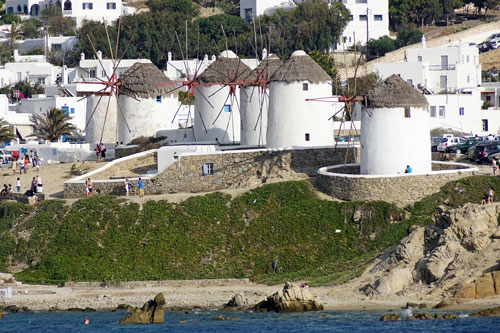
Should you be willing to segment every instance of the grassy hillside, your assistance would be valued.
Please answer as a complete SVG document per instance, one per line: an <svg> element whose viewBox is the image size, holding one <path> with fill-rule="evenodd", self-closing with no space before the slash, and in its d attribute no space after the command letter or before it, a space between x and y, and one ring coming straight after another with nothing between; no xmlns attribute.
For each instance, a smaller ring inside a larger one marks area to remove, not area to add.
<svg viewBox="0 0 500 333"><path fill-rule="evenodd" d="M395 244L407 234L411 225L432 223L435 207L444 203L451 208L466 202L478 202L490 184L500 192L500 178L484 176L465 179L446 185L441 192L403 210L384 202L361 202L341 203L322 200L316 197L310 185L305 182L288 182L266 185L233 200L227 195L217 193L191 198L179 204L153 201L147 202L141 211L137 205L106 195L78 201L70 207L59 201L47 201L34 209L19 203L5 203L0 206L0 270L5 270L7 265L28 264L29 268L15 275L22 281L37 283L61 283L69 280L105 281L248 277L255 281L271 283L297 279L309 279L313 285L339 283L360 274L368 262L385 249ZM277 263L276 271L272 270L273 262Z"/></svg>

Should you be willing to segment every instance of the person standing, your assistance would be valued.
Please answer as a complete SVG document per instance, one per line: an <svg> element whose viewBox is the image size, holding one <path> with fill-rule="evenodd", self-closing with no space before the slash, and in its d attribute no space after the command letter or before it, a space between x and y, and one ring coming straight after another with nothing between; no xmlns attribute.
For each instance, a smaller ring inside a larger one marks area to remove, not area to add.
<svg viewBox="0 0 500 333"><path fill-rule="evenodd" d="M24 165L25 163L25 168L24 172L26 173L28 169L30 164L30 160L28 154L25 155Z"/></svg>
<svg viewBox="0 0 500 333"><path fill-rule="evenodd" d="M100 146L101 145L97 144L95 150L96 154L97 162L100 162L101 158L101 155Z"/></svg>
<svg viewBox="0 0 500 333"><path fill-rule="evenodd" d="M86 189L86 197L88 198L92 197L93 193L93 189L92 182L90 178L89 177L86 181L85 185Z"/></svg>
<svg viewBox="0 0 500 333"><path fill-rule="evenodd" d="M144 184L141 177L140 179L139 177L138 183L139 193L139 197L143 197L144 195Z"/></svg>
<svg viewBox="0 0 500 333"><path fill-rule="evenodd" d="M42 193L43 191L43 185L41 176L37 175L37 180L36 184L37 182L36 192L38 193Z"/></svg>
<svg viewBox="0 0 500 333"><path fill-rule="evenodd" d="M26 175L25 164L24 157L22 157L19 162L20 172L20 174L22 174L23 170Z"/></svg>
<svg viewBox="0 0 500 333"><path fill-rule="evenodd" d="M16 188L18 193L20 193L21 189L21 182L19 176L16 181Z"/></svg>
<svg viewBox="0 0 500 333"><path fill-rule="evenodd" d="M38 173L41 165L41 161L39 157L37 155L35 158L35 163L37 170Z"/></svg>
<svg viewBox="0 0 500 333"><path fill-rule="evenodd" d="M35 194L36 192L37 186L37 182L35 177L33 177L31 182L31 186L30 188Z"/></svg>
<svg viewBox="0 0 500 333"><path fill-rule="evenodd" d="M12 174L15 175L17 166L17 158L14 156L12 159Z"/></svg>
<svg viewBox="0 0 500 333"><path fill-rule="evenodd" d="M129 192L131 187L131 184L128 178L125 181L125 189L127 198L129 196Z"/></svg>
<svg viewBox="0 0 500 333"><path fill-rule="evenodd" d="M101 160L104 161L106 156L105 154L106 152L106 148L101 142L99 148L101 155Z"/></svg>

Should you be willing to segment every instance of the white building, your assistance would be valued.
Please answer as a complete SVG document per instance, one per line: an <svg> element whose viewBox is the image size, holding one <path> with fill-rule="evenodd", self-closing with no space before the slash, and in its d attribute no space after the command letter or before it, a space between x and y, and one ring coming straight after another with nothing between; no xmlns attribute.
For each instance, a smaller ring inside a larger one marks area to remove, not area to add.
<svg viewBox="0 0 500 333"><path fill-rule="evenodd" d="M14 84L20 81L27 81L33 84L38 83L43 85L48 84L54 84L58 76L61 72L61 68L46 62L17 62L13 63L7 63L2 67L5 71L5 78L4 74L0 74L5 80L4 85L9 81L9 84ZM7 75L9 78L7 81Z"/></svg>
<svg viewBox="0 0 500 333"><path fill-rule="evenodd" d="M408 49L406 60L401 62L383 63L376 64L375 67L381 77L385 78L395 73L398 74L409 83L416 87L420 86L434 93L454 92L477 88L481 83L481 66L479 62L479 52L476 46L465 45L461 40L457 44L446 47L426 48L425 37L422 38L422 48Z"/></svg>
<svg viewBox="0 0 500 333"><path fill-rule="evenodd" d="M351 14L351 20L347 25L342 34L344 45L345 48L349 48L358 43L365 45L371 39L377 39L384 36L389 35L389 0L329 0L330 3L336 1L341 1L350 12ZM339 43L334 49L341 51L343 50L343 46Z"/></svg>
<svg viewBox="0 0 500 333"><path fill-rule="evenodd" d="M342 2L351 14L351 20L345 29L342 34L343 41L345 48L351 48L356 42L364 46L369 39L377 39L389 34L389 0L325 0L329 3L338 2ZM240 0L240 17L249 21L255 17L263 15L273 15L278 9L289 10L296 8L298 4L308 0ZM342 43L334 46L335 50L342 51L343 48Z"/></svg>
<svg viewBox="0 0 500 333"><path fill-rule="evenodd" d="M122 0L6 0L6 12L37 18L41 15L42 10L51 6L58 6L62 8L63 17L71 17L76 21L77 27L80 27L84 20L102 21L103 17L107 21L115 21L122 15L132 13L134 10L122 8Z"/></svg>
<svg viewBox="0 0 500 333"><path fill-rule="evenodd" d="M241 145L257 146L261 147L266 145L267 126L269 102L269 88L268 86L269 80L274 73L283 63L276 55L266 56L261 63L254 69L246 80L254 82L244 85L240 90L240 100L241 104L240 108L241 124Z"/></svg>
<svg viewBox="0 0 500 333"><path fill-rule="evenodd" d="M380 64L375 64L375 69L382 78L397 74L408 83L419 88L424 93L429 104L430 124L430 129L443 128L459 131L470 134L486 135L490 133L500 133L500 95L496 92L500 91L500 86L493 84L481 84L481 66L479 62L479 53L477 47L466 44L460 41L454 45L435 48L427 48L423 37L422 47L408 50L405 61Z"/></svg>
<svg viewBox="0 0 500 333"><path fill-rule="evenodd" d="M119 104L123 113L118 112L118 134L119 142L127 144L133 139L143 136L147 137L156 135L157 130L172 129L178 129L178 123L175 118L175 114L179 104L177 92L170 92L175 87L161 84L170 80L153 64L149 63L136 63L126 72L120 86Z"/></svg>
<svg viewBox="0 0 500 333"><path fill-rule="evenodd" d="M304 147L309 146L331 146L334 142L334 127L333 120L331 120L333 107L331 103L316 103L307 101L307 99L331 96L331 78L318 64L303 51L295 51L287 62L276 71L270 79L270 90L266 147L271 148Z"/></svg>
<svg viewBox="0 0 500 333"><path fill-rule="evenodd" d="M211 64L199 78L200 85L195 90L195 111L194 134L197 142L206 142L235 143L240 141L240 104L239 100L240 94L238 85L231 83L244 80L251 72L250 68L243 63L233 51L224 51L215 62Z"/></svg>
<svg viewBox="0 0 500 333"><path fill-rule="evenodd" d="M429 116L428 103L423 95L396 75L392 75L383 82L375 87L368 93L367 99L368 109L362 113L361 144L361 175L380 175L403 174L408 164L412 167L413 173L420 174L429 173L431 169L431 157L429 129Z"/></svg>

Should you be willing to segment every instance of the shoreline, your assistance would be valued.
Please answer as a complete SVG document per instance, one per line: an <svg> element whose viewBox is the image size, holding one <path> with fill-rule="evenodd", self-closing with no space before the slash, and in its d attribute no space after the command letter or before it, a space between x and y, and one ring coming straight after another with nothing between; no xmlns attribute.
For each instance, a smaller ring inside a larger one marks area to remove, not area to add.
<svg viewBox="0 0 500 333"><path fill-rule="evenodd" d="M13 294L11 298L0 298L0 309L13 304L19 308L25 307L31 311L39 312L66 311L70 309L77 311L87 308L91 311L111 311L128 306L139 307L159 293L164 293L166 301L166 310L223 310L224 304L237 294L242 293L248 301L248 307L252 306L283 287L283 284L271 286L253 283L247 280L227 279L215 279L213 280L155 281L130 282L125 286L98 287L94 285L85 286L78 283L76 285L60 287L53 285L32 285L17 283L7 284L3 286L13 286ZM408 303L419 305L413 308L425 312L433 309L443 299L420 299L406 296L370 297L346 290L342 291L342 286L311 287L311 291L322 301L326 311L400 311L406 308ZM496 298L472 300L444 308L443 311L471 311L482 310L500 305L500 299ZM164 285L158 286L152 286L159 283Z"/></svg>

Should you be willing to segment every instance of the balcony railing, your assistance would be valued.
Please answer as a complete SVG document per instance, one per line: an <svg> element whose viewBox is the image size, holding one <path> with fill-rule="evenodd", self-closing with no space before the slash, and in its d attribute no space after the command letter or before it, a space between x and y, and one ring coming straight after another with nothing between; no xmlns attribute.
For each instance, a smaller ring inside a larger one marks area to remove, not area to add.
<svg viewBox="0 0 500 333"><path fill-rule="evenodd" d="M453 64L454 65L431 65L429 66L429 70L434 71L440 71L455 70L456 68L457 67Z"/></svg>
<svg viewBox="0 0 500 333"><path fill-rule="evenodd" d="M72 15L72 10L63 10L63 15L70 15L68 16Z"/></svg>

